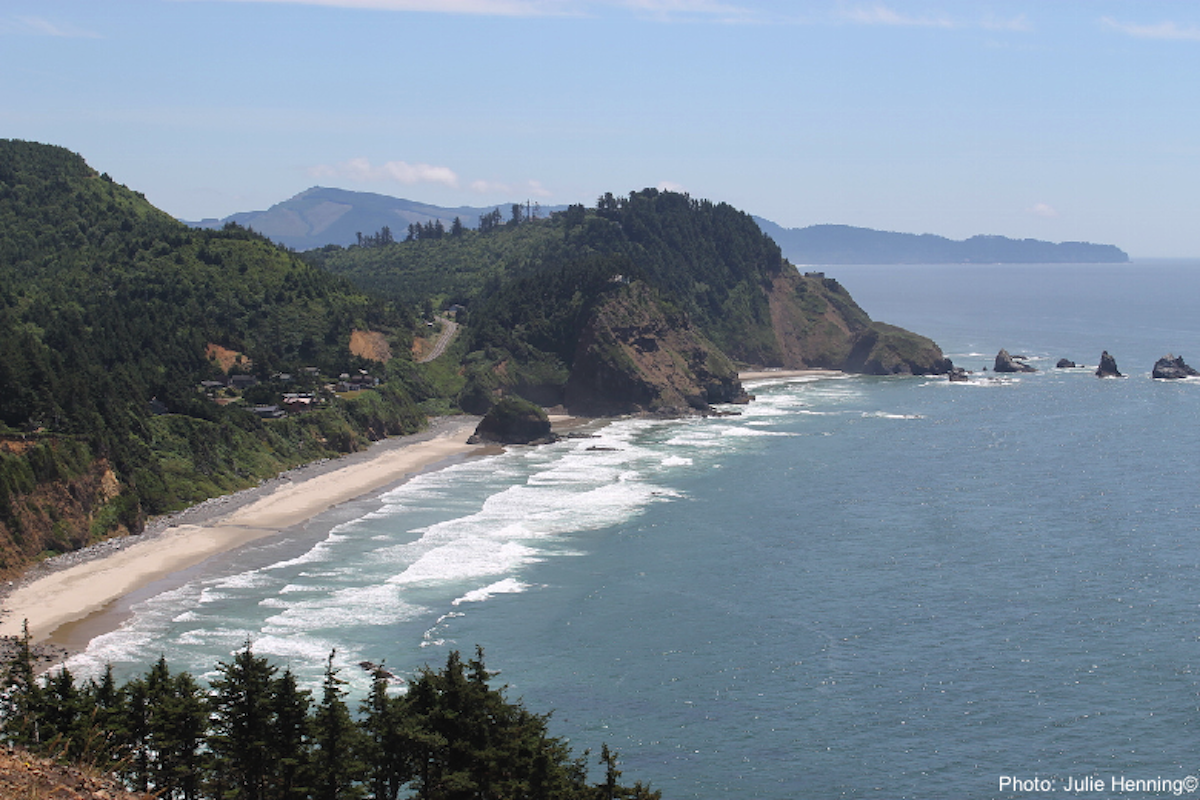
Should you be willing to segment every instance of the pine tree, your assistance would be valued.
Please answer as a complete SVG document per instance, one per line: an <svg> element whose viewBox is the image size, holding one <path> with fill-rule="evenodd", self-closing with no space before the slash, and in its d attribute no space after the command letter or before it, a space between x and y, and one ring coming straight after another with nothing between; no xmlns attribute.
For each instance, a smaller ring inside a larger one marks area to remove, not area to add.
<svg viewBox="0 0 1200 800"><path fill-rule="evenodd" d="M276 772L276 790L272 796L281 800L297 800L308 797L311 784L311 720L309 712L311 703L310 692L299 689L294 675L288 668L276 681L272 703L275 722L275 734L273 738L273 754Z"/></svg>
<svg viewBox="0 0 1200 800"><path fill-rule="evenodd" d="M233 800L268 800L268 786L272 771L272 742L275 731L275 715L272 706L274 675L277 670L265 658L255 657L248 642L243 650L235 654L232 662L217 664L220 675L212 684L213 692L209 700L212 725L209 745L214 755L222 764L219 775L215 776L221 787L221 797Z"/></svg>
<svg viewBox="0 0 1200 800"><path fill-rule="evenodd" d="M353 721L344 700L346 692L342 687L346 682L337 676L338 671L333 665L336 649L328 657L322 691L322 698L316 710L313 723L314 761L315 776L313 797L317 800L350 800L361 796L361 787L355 784L363 772L357 755L363 750L359 740L360 733Z"/></svg>
<svg viewBox="0 0 1200 800"><path fill-rule="evenodd" d="M43 709L43 693L36 679L28 620L23 623L22 635L18 642L13 656L6 668L4 683L5 690L2 695L3 715L6 721L5 734L10 741L27 746L35 746L40 742L39 724Z"/></svg>

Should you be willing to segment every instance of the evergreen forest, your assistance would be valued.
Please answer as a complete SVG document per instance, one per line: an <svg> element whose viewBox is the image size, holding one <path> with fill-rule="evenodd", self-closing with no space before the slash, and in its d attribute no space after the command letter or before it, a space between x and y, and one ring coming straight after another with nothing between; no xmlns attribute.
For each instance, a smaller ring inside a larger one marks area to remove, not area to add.
<svg viewBox="0 0 1200 800"><path fill-rule="evenodd" d="M423 668L400 692L384 666L373 666L370 692L352 709L331 652L319 692L299 687L293 674L254 654L249 644L217 667L211 684L204 688L188 672L173 672L162 657L143 675L118 686L110 669L102 677L78 683L65 667L37 679L27 636L19 645L5 672L0 733L9 744L118 774L130 788L164 800L479 800L485 798L535 800L654 800L662 795L641 783L622 784L616 754L603 744L597 761L574 753L567 741L548 735L548 715L535 714L491 684L481 648L466 662L453 651L442 669ZM597 783L588 782L592 765L603 774Z"/></svg>

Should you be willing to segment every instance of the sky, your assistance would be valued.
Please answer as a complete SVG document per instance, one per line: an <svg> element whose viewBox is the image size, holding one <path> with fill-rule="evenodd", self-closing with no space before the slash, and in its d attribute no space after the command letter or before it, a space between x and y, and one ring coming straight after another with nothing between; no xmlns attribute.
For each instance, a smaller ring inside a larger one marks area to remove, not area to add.
<svg viewBox="0 0 1200 800"><path fill-rule="evenodd" d="M726 203L788 227L834 223L963 239L976 234L1115 244L1136 257L1200 257L1200 2L1127 1L673 0L3 0L0 17L0 136L64 145L177 218L195 220L266 208L314 185L375 192L444 206L593 203L599 195L658 187Z"/></svg>

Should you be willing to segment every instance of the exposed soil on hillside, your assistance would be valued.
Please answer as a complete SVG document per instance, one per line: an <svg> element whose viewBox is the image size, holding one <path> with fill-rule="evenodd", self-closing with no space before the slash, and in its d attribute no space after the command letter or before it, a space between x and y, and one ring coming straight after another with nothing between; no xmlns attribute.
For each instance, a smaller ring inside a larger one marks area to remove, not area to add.
<svg viewBox="0 0 1200 800"><path fill-rule="evenodd" d="M214 361L222 371L227 374L237 364L247 368L251 365L251 361L241 353L210 342L206 347L206 358L210 361Z"/></svg>
<svg viewBox="0 0 1200 800"><path fill-rule="evenodd" d="M24 751L0 748L0 797L18 800L33 798L40 800L152 800L153 795L129 792L113 777L85 768L61 765L49 760L34 756Z"/></svg>
<svg viewBox="0 0 1200 800"><path fill-rule="evenodd" d="M384 334L379 332L352 330L349 348L353 355L366 359L386 364L393 356Z"/></svg>

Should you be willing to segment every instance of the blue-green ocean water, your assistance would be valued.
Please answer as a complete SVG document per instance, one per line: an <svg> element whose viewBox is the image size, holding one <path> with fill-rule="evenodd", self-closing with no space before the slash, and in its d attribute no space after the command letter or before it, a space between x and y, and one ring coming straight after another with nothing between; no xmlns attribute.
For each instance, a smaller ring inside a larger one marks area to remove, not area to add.
<svg viewBox="0 0 1200 800"><path fill-rule="evenodd" d="M741 416L700 420L612 422L593 438L464 461L336 511L284 537L217 560L160 594L138 597L123 629L99 638L71 666L84 670L110 660L125 674L144 670L158 655L201 676L246 642L315 683L331 648L358 692L366 686L358 660L383 661L401 675L480 643L512 695L539 712L553 709L552 731L596 752L603 741L621 752L627 779L648 780L670 798L945 798L1030 796L999 787L1001 776L1046 778L1068 796L1067 777L1181 780L1200 771L1200 381L1162 382L1148 377L1155 359L1172 351L1200 367L1200 261L1095 266L828 267L872 316L931 335L958 364L977 371L1002 347L1031 357L1041 372L1002 379L980 372L966 385L936 379L850 377L759 382ZM1060 356L1094 366L1106 348L1128 378L1100 381L1089 370L1054 370Z"/></svg>

